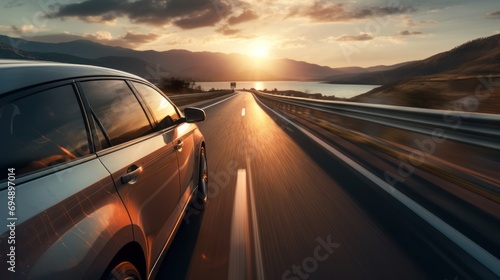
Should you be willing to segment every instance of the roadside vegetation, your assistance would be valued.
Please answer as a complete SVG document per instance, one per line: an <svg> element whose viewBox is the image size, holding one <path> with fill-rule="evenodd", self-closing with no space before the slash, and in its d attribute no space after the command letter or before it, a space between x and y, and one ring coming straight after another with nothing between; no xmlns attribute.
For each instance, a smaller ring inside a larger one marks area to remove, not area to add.
<svg viewBox="0 0 500 280"><path fill-rule="evenodd" d="M173 93L177 94L186 93L198 93L203 91L200 85L196 85L196 81L192 78L176 77L162 77L158 85L161 90L167 93Z"/></svg>

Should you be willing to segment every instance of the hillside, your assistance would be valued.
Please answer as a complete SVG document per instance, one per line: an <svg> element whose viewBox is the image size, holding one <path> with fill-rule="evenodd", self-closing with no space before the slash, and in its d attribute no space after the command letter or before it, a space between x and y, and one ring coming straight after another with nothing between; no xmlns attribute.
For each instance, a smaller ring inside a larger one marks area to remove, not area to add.
<svg viewBox="0 0 500 280"><path fill-rule="evenodd" d="M336 76L329 81L333 82L364 83L379 83L384 84L362 95L351 98L350 101L436 109L453 110L500 114L500 90L496 90L500 84L500 34L488 37L473 40L452 49L446 52L440 53L423 60L410 62L390 70Z"/></svg>
<svg viewBox="0 0 500 280"><path fill-rule="evenodd" d="M30 41L18 38L12 38L4 35L0 35L0 43L6 44L16 48L17 49L28 52L47 53L53 53L76 56L83 58L92 59L108 56L131 56L135 51L124 48L108 46L85 40L79 40L62 43L49 43Z"/></svg>
<svg viewBox="0 0 500 280"><path fill-rule="evenodd" d="M500 74L484 75L484 76L448 74L436 75L412 78L403 80L376 88L366 93L350 99L350 101L412 107L435 109L500 114L500 90L497 89L500 84Z"/></svg>
<svg viewBox="0 0 500 280"><path fill-rule="evenodd" d="M112 68L125 71L144 77L152 76L147 69L148 64L142 60L126 57L105 57L98 59L88 59L70 55L55 53L25 52L0 43L0 58L11 59L18 59L37 60L61 62L65 63L80 64L92 65ZM150 71L154 71L151 68Z"/></svg>
<svg viewBox="0 0 500 280"><path fill-rule="evenodd" d="M152 51L139 51L118 47L108 46L89 41L79 40L63 43L50 43L34 42L0 35L0 43L10 45L23 52L39 59L61 62L81 63L109 67L130 72L141 76L158 77L163 75L188 77L201 81L253 80L320 80L329 75L335 74L339 71L328 67L285 59L263 60L256 64L256 59L243 55L206 52L192 52L185 50L171 50L162 52Z"/></svg>
<svg viewBox="0 0 500 280"><path fill-rule="evenodd" d="M476 39L454 48L446 52L440 53L423 60L406 63L399 67L387 70L364 73L337 75L329 77L329 83L376 84L386 84L395 82L401 80L415 77L442 74L481 75L492 73L498 73L500 66L500 33L489 37Z"/></svg>
<svg viewBox="0 0 500 280"><path fill-rule="evenodd" d="M421 61L413 62L393 70L374 73L379 77L402 78L397 81L393 81L351 99L351 101L436 109L455 110L500 114L500 90L496 90L500 84L500 35L495 35L490 37L477 39L466 43L446 52L438 54ZM361 74L356 78L361 78L367 74Z"/></svg>
<svg viewBox="0 0 500 280"><path fill-rule="evenodd" d="M396 66L379 66L368 68L354 67L334 68L288 59L274 59L256 58L238 54L228 54L208 52L192 52L185 50L171 50L160 52L151 50L147 51L140 51L124 48L104 45L90 41L80 40L62 43L50 43L36 42L0 35L0 43L11 48L9 54L0 54L0 58L5 58L14 55L10 58L31 59L39 59L59 62L80 63L109 67L133 73L151 79L156 79L164 75L188 77L197 81L262 80L284 80L325 81L328 76L369 72L376 70L384 70L391 69ZM18 50L26 55L16 56L14 50Z"/></svg>
<svg viewBox="0 0 500 280"><path fill-rule="evenodd" d="M30 60L32 59L36 59L34 56L28 53L14 48L9 45L1 43L0 44L0 58L9 59L26 59Z"/></svg>

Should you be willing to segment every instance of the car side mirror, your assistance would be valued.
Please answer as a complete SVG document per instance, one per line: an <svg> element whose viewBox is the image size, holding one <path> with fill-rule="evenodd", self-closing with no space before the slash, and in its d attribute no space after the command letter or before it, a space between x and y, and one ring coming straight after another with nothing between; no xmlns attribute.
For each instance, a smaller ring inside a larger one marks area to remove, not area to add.
<svg viewBox="0 0 500 280"><path fill-rule="evenodd" d="M204 110L197 108L196 108L189 107L184 109L185 121L188 123L192 123L204 121L206 117Z"/></svg>

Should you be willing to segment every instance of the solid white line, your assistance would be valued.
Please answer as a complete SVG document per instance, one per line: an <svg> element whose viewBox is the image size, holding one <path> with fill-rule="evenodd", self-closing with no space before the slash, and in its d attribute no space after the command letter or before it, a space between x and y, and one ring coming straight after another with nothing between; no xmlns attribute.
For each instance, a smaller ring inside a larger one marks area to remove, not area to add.
<svg viewBox="0 0 500 280"><path fill-rule="evenodd" d="M241 113L242 117L244 117L246 112L245 109L246 108L243 108Z"/></svg>
<svg viewBox="0 0 500 280"><path fill-rule="evenodd" d="M236 94L227 98L212 104L204 107L200 109L202 109L204 110L210 107L214 106L228 100L228 99L232 98L236 96Z"/></svg>
<svg viewBox="0 0 500 280"><path fill-rule="evenodd" d="M453 242L490 270L496 275L500 277L500 260L471 240L460 232L408 197L366 169L308 131L288 119L261 102L255 95L254 97L259 103L296 128L334 155L351 166L354 169L370 180L395 198L447 237Z"/></svg>
<svg viewBox="0 0 500 280"><path fill-rule="evenodd" d="M262 257L259 231L256 211L255 200L253 190L253 184L252 180L250 162L250 160L247 156L246 160L246 164L248 176L248 186L250 193L250 203L252 219L253 236L254 242L254 248L256 267L256 279L260 280L264 280L264 273Z"/></svg>
<svg viewBox="0 0 500 280"><path fill-rule="evenodd" d="M234 201L231 230L230 245L229 263L228 272L228 279L246 279L247 271L247 251L249 238L248 235L248 213L247 198L246 175L246 169L239 169L237 174L235 198Z"/></svg>

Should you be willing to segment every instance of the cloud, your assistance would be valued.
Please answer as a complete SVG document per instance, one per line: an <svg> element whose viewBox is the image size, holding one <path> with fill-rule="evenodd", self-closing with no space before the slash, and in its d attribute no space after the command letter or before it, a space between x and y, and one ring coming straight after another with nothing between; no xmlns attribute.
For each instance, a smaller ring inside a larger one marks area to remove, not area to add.
<svg viewBox="0 0 500 280"><path fill-rule="evenodd" d="M333 3L322 0L316 0L313 4L306 6L296 6L290 9L286 18L300 17L309 19L314 22L333 22L346 21L376 17L381 17L390 15L407 13L416 11L414 7L408 6L396 6L374 7L370 7L350 9L346 3Z"/></svg>
<svg viewBox="0 0 500 280"><path fill-rule="evenodd" d="M154 33L145 33L147 34L132 32L127 32L125 35L114 38L109 32L105 31L99 31L93 34L84 34L83 38L107 45L124 47L125 48L136 48L156 40L161 36Z"/></svg>
<svg viewBox="0 0 500 280"><path fill-rule="evenodd" d="M161 37L159 34L151 33L146 33L126 32L123 36L114 37L110 32L106 31L98 31L94 33L86 33L82 35L73 34L67 33L61 33L40 35L30 36L23 36L24 39L41 42L49 42L53 43L68 42L78 40L88 40L107 45L114 46L118 46L126 48L136 48L141 46L155 41Z"/></svg>
<svg viewBox="0 0 500 280"><path fill-rule="evenodd" d="M238 5L242 6L241 1L216 0L139 0L131 2L120 0L87 0L81 2L59 6L58 10L48 15L49 18L77 18L85 22L98 23L112 22L118 18L123 17L127 17L134 23L141 23L156 26L164 26L170 24L175 25L183 29L190 29L211 26L229 18L237 23L249 20L256 16L252 11L246 10L238 16L233 16L233 8Z"/></svg>
<svg viewBox="0 0 500 280"><path fill-rule="evenodd" d="M413 20L411 16L409 15L405 15L403 16L402 17L402 25L406 27L413 27L417 26L426 25L436 24L438 22L434 20Z"/></svg>
<svg viewBox="0 0 500 280"><path fill-rule="evenodd" d="M229 24L234 25L245 22L253 20L260 18L259 17L255 12L249 9L245 9L240 15L230 17L227 21Z"/></svg>
<svg viewBox="0 0 500 280"><path fill-rule="evenodd" d="M207 10L203 11L201 11L193 15L179 19L174 21L174 25L175 25L182 28L183 29L191 29L209 26L213 26L221 20L220 17L216 16L211 12Z"/></svg>
<svg viewBox="0 0 500 280"><path fill-rule="evenodd" d="M367 41L372 40L375 38L373 36L367 33L360 33L357 35L346 35L346 34L336 37L331 37L331 36L326 39L326 41L330 42L333 41Z"/></svg>
<svg viewBox="0 0 500 280"><path fill-rule="evenodd" d="M17 7L22 6L25 4L23 3L22 3L18 0L12 0L8 2L4 5L4 8L13 8Z"/></svg>
<svg viewBox="0 0 500 280"><path fill-rule="evenodd" d="M235 39L252 39L256 37L256 35L246 32L242 29L231 28L229 25L225 24L215 30L218 33L228 38ZM220 40L222 38L219 36L209 36L204 38L203 43Z"/></svg>
<svg viewBox="0 0 500 280"><path fill-rule="evenodd" d="M389 42L395 44L400 44L404 42L400 36L375 36L371 34L367 33L361 33L358 35L346 35L346 34L339 36L328 36L320 41L333 44L350 45L355 45L359 47L363 48L367 46L367 42L370 42L370 46L381 46L381 44L385 42Z"/></svg>
<svg viewBox="0 0 500 280"><path fill-rule="evenodd" d="M106 15L102 16L88 16L80 17L81 20L88 23L99 23L107 25L115 25L117 21L117 18L115 18L109 15Z"/></svg>
<svg viewBox="0 0 500 280"><path fill-rule="evenodd" d="M119 44L119 46L127 45L132 46L138 46L146 44L157 40L160 36L159 34L151 33L144 33L128 32L118 40L125 42L123 44Z"/></svg>
<svg viewBox="0 0 500 280"><path fill-rule="evenodd" d="M0 32L5 35L21 37L27 34L32 34L45 31L46 30L46 26L42 25L40 26L36 26L32 24L24 24L19 26L13 25L0 25Z"/></svg>
<svg viewBox="0 0 500 280"><path fill-rule="evenodd" d="M396 34L402 36L417 35L421 35L424 33L420 31L415 31L403 30L405 31L401 31Z"/></svg>
<svg viewBox="0 0 500 280"><path fill-rule="evenodd" d="M287 49L302 48L306 47L306 43L309 41L307 39L303 37L299 37L299 38L283 40L278 46L279 49Z"/></svg>
<svg viewBox="0 0 500 280"><path fill-rule="evenodd" d="M500 19L500 10L492 12L486 14L486 17L490 19Z"/></svg>
<svg viewBox="0 0 500 280"><path fill-rule="evenodd" d="M187 45L192 44L196 41L195 39L191 37L187 38L183 38L176 36L175 37L169 38L166 42L167 45Z"/></svg>
<svg viewBox="0 0 500 280"><path fill-rule="evenodd" d="M226 25L225 25L221 27L217 29L216 28L216 32L220 33L226 36L230 36L239 34L241 31L241 29L233 29Z"/></svg>
<svg viewBox="0 0 500 280"><path fill-rule="evenodd" d="M13 30L12 31L12 26L8 25L0 25L0 33L2 34L9 35L11 34Z"/></svg>
<svg viewBox="0 0 500 280"><path fill-rule="evenodd" d="M21 35L25 33L29 33L34 31L38 28L31 24L23 24L25 25L17 26L12 25L11 28L13 32L17 35Z"/></svg>
<svg viewBox="0 0 500 280"><path fill-rule="evenodd" d="M131 8L131 4L125 1L115 0L89 0L85 1L79 2L71 4L60 5L58 11L48 15L49 17L54 18L77 17L82 18L94 16L106 17L108 19L114 19L122 15L126 10Z"/></svg>

